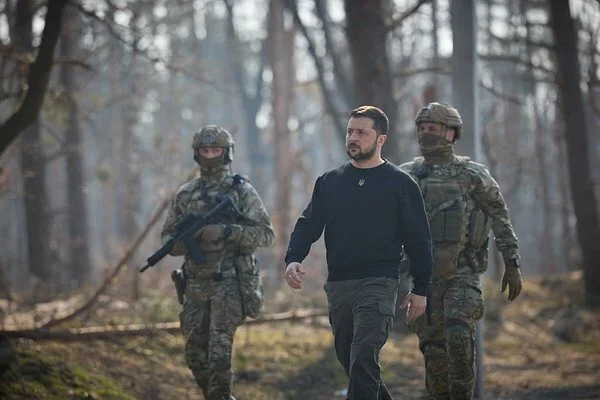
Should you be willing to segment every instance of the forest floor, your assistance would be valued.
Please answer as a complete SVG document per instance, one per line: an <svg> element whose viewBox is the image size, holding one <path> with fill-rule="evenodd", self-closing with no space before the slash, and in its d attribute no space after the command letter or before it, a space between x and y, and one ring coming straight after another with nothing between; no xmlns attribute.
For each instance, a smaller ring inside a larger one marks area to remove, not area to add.
<svg viewBox="0 0 600 400"><path fill-rule="evenodd" d="M485 330L485 399L523 400L528 399L600 399L600 313L581 309L583 286L580 273L567 276L539 278L527 277L524 293L512 304L498 296L487 296ZM149 336L65 342L52 340L0 339L0 399L199 399L203 399L184 360L182 335L160 332ZM347 381L332 349L332 338L326 318L314 318L307 321L292 323L286 322L244 326L238 329L234 351L235 379L235 395L238 400L316 400L343 399ZM423 399L424 364L414 335L394 331L381 354L382 374L395 399ZM108 314L112 323L132 312L156 320L175 320L177 307L166 300L144 305L115 306L104 315L96 313L87 323L104 322ZM303 298L303 305L322 305L325 297L315 289L316 299L308 300L305 294L282 290L276 306L267 311L278 311ZM19 317L14 315L3 322L5 328Z"/></svg>

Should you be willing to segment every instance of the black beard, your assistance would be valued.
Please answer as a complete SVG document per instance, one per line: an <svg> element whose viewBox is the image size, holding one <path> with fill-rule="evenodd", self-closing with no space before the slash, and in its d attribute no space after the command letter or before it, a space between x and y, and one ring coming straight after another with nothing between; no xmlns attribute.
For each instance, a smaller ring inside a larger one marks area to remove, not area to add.
<svg viewBox="0 0 600 400"><path fill-rule="evenodd" d="M347 147L347 151L346 152L347 154L352 160L357 161L369 160L373 157L376 151L376 146L377 142L375 142L372 147L369 148L364 151L360 150L361 149L357 146L355 147L359 149L359 152L353 155L352 154L349 147Z"/></svg>

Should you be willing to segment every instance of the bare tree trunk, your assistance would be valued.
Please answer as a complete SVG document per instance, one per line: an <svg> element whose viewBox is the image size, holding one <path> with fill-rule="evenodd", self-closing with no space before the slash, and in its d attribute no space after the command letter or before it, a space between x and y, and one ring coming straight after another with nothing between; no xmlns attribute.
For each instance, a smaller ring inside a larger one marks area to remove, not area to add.
<svg viewBox="0 0 600 400"><path fill-rule="evenodd" d="M290 133L288 125L292 107L293 86L295 79L293 64L293 44L294 34L293 29L286 29L285 25L283 0L271 0L269 14L270 62L273 74L272 87L272 109L275 155L275 178L277 186L275 199L274 216L273 221L277 239L276 250L277 254L281 254L286 248L290 230L290 222L289 211L291 207L291 161L289 156L292 152L291 147Z"/></svg>
<svg viewBox="0 0 600 400"><path fill-rule="evenodd" d="M119 180L120 165L117 153L119 146L121 127L123 103L126 90L121 83L121 74L123 58L123 42L109 37L105 44L106 50L97 55L92 56L94 61L98 63L106 63L112 66L106 73L106 77L98 81L97 91L103 102L102 110L94 119L91 125L93 129L87 148L89 156L93 157L95 164L93 165L98 192L93 194L95 199L88 211L90 215L90 222L93 226L92 230L97 236L91 240L96 240L98 250L95 261L100 268L98 276L102 276L104 270L111 261L118 256L118 242L121 238L116 236L119 224L118 211L122 208L116 196L116 187ZM105 19L109 21L114 20L117 10L108 8ZM105 26L95 25L93 35L103 35Z"/></svg>
<svg viewBox="0 0 600 400"><path fill-rule="evenodd" d="M431 16L432 26L432 30L431 34L432 38L433 55L433 64L436 68L440 68L439 42L438 33L439 35L438 10L438 0L431 0L431 4L432 12ZM432 73L432 82L433 90L429 94L432 99L425 99L425 103L429 103L434 101L438 101L438 97L440 81L439 73Z"/></svg>
<svg viewBox="0 0 600 400"><path fill-rule="evenodd" d="M27 244L29 263L29 271L42 281L49 283L52 279L52 271L50 267L49 256L50 252L49 243L48 195L45 187L46 166L42 149L40 125L36 122L24 131L21 143L21 169L23 180L23 186ZM15 43L19 51L33 52L32 22L34 11L34 2L30 0L24 0L17 3L15 34Z"/></svg>
<svg viewBox="0 0 600 400"><path fill-rule="evenodd" d="M233 22L233 5L231 0L224 0L227 10L227 22L228 44L229 56L232 61L232 68L235 80L240 94L245 124L246 140L248 145L249 163L252 169L252 176L253 184L259 193L266 193L267 186L266 177L267 168L263 140L261 135L261 131L257 125L256 118L263 101L263 88L264 84L263 73L267 59L267 53L266 49L268 45L266 40L262 42L260 54L260 67L254 79L253 89L253 93L248 90L248 81L247 72L243 65L243 60L241 56L242 49Z"/></svg>
<svg viewBox="0 0 600 400"><path fill-rule="evenodd" d="M542 211L542 218L540 230L538 237L538 248L541 249L538 261L538 271L542 273L550 273L557 272L557 267L555 253L553 243L553 224L552 203L551 205L549 182L550 178L548 174L549 170L546 159L548 152L547 139L538 102L535 96L532 105L535 124L535 150L538 173L539 195L538 199L541 199Z"/></svg>
<svg viewBox="0 0 600 400"><path fill-rule="evenodd" d="M570 11L570 2L566 0L550 0L550 23L553 31L557 58L559 87L563 101L563 109L566 125L566 140L570 180L574 211L577 218L577 232L582 251L584 267L584 276L586 295L586 305L593 307L600 307L600 248L597 244L597 239L600 235L600 228L598 222L597 206L591 174L588 152L587 117L583 95L580 88L581 78L575 24Z"/></svg>
<svg viewBox="0 0 600 400"><path fill-rule="evenodd" d="M476 122L478 114L478 97L477 92L479 79L472 78L478 73L476 66L477 62L476 53L476 37L474 29L475 8L473 0L463 1L452 0L451 5L451 21L453 42L452 65L452 73L453 99L454 105L462 115L463 125L463 132L461 140L455 146L459 153L472 157L475 161L479 161L482 154L480 142L477 138L479 134L479 128Z"/></svg>
<svg viewBox="0 0 600 400"><path fill-rule="evenodd" d="M393 94L394 84L387 52L388 34L384 16L387 12L386 7L387 2L383 0L344 0L347 24L346 33L353 64L353 77L356 105L367 104L374 105L383 109L390 121L390 133L383 149L383 156L392 162L397 163L401 162L398 133L396 127L397 106Z"/></svg>
<svg viewBox="0 0 600 400"><path fill-rule="evenodd" d="M65 88L64 99L68 110L66 136L65 134L67 181L67 199L69 242L69 262L70 278L76 280L79 285L87 283L90 279L91 268L89 250L89 241L87 225L87 214L84 172L84 166L82 155L83 136L81 122L80 110L77 100L79 85L79 80L73 68L69 66L62 66L60 75L61 81ZM78 47L77 42L78 38L79 18L77 11L71 7L66 7L65 12L65 25L60 44L61 54L64 58L76 57Z"/></svg>
<svg viewBox="0 0 600 400"><path fill-rule="evenodd" d="M569 173L563 168L558 171L558 178L559 196L563 199L560 203L560 218L562 251L563 257L562 261L566 266L567 270L579 269L578 253L579 248L571 222L573 213L570 199L571 195L569 191ZM564 118L559 106L563 103L558 95L555 107L556 107L554 140L557 148L557 165L568 165L565 139Z"/></svg>
<svg viewBox="0 0 600 400"><path fill-rule="evenodd" d="M532 68L528 68L526 75L526 84L524 91L532 97L532 104L531 104L535 127L534 131L535 151L538 179L536 179L539 189L539 198L541 198L542 207L541 212L541 221L537 226L539 230L537 235L538 241L537 247L544 250L539 251L537 270L542 273L552 273L557 272L557 262L553 237L554 225L553 221L549 171L550 170L547 159L552 141L547 140L545 127L537 93L538 86ZM528 0L521 0L520 5L520 11L525 28L525 50L527 63L532 63L531 26L526 13Z"/></svg>
<svg viewBox="0 0 600 400"><path fill-rule="evenodd" d="M139 230L137 218L140 206L141 161L140 159L138 139L135 133L135 127L137 123L139 87L140 77L137 53L133 50L129 52L127 66L124 65L122 81L128 92L128 97L123 111L122 138L120 161L124 167L121 176L123 180L120 187L120 196L123 202L121 233L123 243L127 243L136 235ZM136 262L131 262L130 275L132 287L132 299L137 300L140 296L140 275L134 266ZM133 48L135 49L142 33L135 27L139 19L139 13L133 17L132 32L134 40Z"/></svg>

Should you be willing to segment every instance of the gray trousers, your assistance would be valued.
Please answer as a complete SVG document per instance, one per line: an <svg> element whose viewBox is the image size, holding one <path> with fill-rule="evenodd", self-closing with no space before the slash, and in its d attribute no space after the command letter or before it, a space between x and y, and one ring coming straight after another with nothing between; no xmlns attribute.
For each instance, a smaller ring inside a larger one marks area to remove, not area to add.
<svg viewBox="0 0 600 400"><path fill-rule="evenodd" d="M391 396L381 377L379 359L380 350L388 339L392 324L396 306L398 286L398 280L390 278L379 277L341 281L328 281L324 287L328 301L329 318L333 333L335 349L338 360L344 368L349 380L347 400L392 400Z"/></svg>

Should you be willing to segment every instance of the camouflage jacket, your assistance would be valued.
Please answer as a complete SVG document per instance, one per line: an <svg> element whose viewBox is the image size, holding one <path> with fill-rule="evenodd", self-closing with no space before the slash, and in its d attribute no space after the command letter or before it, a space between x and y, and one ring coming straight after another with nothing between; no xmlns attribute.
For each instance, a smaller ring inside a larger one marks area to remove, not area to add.
<svg viewBox="0 0 600 400"><path fill-rule="evenodd" d="M419 183L425 202L435 248L435 264L433 278L471 272L482 273L487 269L488 237L491 228L494 234L497 247L505 260L518 258L518 241L511 223L508 209L497 183L484 165L472 161L467 157L454 155L451 162L439 165L425 163L423 157L417 157L413 161L400 165L406 171Z"/></svg>
<svg viewBox="0 0 600 400"><path fill-rule="evenodd" d="M270 245L275 237L269 216L259 195L249 182L234 185L234 176L226 169L217 177L206 178L198 177L187 182L180 187L172 201L167 217L161 232L161 240L165 243L174 236L177 222L188 213L201 214L210 211L217 203L217 198L221 193L230 196L242 215L226 214L213 223L229 223L233 229L241 232L235 243L228 243L225 249L223 259L219 261L225 278L235 275L235 267L241 265L245 272L255 268L255 260L252 253L256 251L258 247L265 247ZM185 266L187 274L195 275L201 278L209 277L212 273L213 265L197 265L185 254Z"/></svg>

